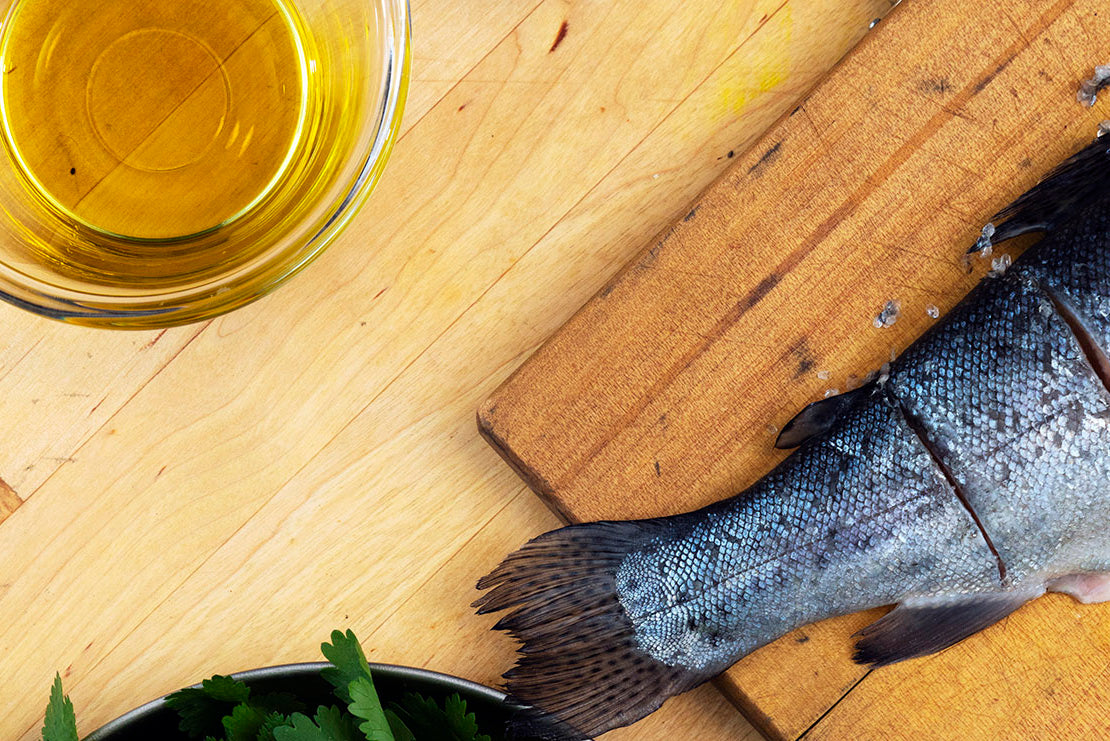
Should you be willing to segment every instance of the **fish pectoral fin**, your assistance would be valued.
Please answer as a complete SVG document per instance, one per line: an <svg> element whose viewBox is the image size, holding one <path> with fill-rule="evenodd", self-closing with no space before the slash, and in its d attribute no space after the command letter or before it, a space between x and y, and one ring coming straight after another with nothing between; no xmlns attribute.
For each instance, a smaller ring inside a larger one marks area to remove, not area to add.
<svg viewBox="0 0 1110 741"><path fill-rule="evenodd" d="M1091 604L1110 601L1110 573L1076 573L1057 578L1049 582L1047 586L1049 591L1067 594L1084 604Z"/></svg>
<svg viewBox="0 0 1110 741"><path fill-rule="evenodd" d="M1110 173L1110 139L1101 137L1056 168L1041 181L997 214L992 221L1003 222L989 231L985 230L979 241L969 249L970 253L1029 232L1048 232L1076 207L1082 207L1092 200L1105 194Z"/></svg>
<svg viewBox="0 0 1110 741"><path fill-rule="evenodd" d="M854 406L857 400L874 390L874 384L868 384L857 389L816 401L806 406L784 426L775 443L775 447L781 449L797 447L809 440L830 430L843 415Z"/></svg>
<svg viewBox="0 0 1110 741"><path fill-rule="evenodd" d="M858 663L882 666L938 652L955 644L1004 618L1028 601L1043 593L1042 589L968 595L942 596L917 599L901 604L882 618L859 631L853 659Z"/></svg>

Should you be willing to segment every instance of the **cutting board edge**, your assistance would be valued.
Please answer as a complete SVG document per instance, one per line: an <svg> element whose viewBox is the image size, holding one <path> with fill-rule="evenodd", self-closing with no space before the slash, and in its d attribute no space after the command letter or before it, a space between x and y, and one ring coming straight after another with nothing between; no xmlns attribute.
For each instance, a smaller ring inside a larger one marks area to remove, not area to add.
<svg viewBox="0 0 1110 741"><path fill-rule="evenodd" d="M482 404L477 413L476 418L479 435L489 444L517 475L562 522L569 524L577 521L554 494L554 489L538 472L528 466L513 451L496 430L492 417L499 399L498 395L511 378L509 378Z"/></svg>

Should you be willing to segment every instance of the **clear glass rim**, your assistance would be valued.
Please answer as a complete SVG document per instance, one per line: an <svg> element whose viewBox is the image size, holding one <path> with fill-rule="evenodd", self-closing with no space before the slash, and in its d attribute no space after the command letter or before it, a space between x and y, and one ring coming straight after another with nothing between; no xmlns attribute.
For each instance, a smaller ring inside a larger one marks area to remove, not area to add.
<svg viewBox="0 0 1110 741"><path fill-rule="evenodd" d="M112 296L91 292L65 291L0 266L0 300L40 315L74 324L125 329L150 329L181 325L209 319L250 303L266 295L301 271L321 253L351 221L368 199L381 175L400 133L400 126L409 82L411 58L411 17L408 0L366 0L380 3L385 11L386 39L384 77L373 80L375 91L385 89L374 111L373 139L356 174L343 189L343 195L329 207L326 221L316 232L283 249L275 249L265 262L251 270L251 274L233 286L206 285L176 293L147 296Z"/></svg>

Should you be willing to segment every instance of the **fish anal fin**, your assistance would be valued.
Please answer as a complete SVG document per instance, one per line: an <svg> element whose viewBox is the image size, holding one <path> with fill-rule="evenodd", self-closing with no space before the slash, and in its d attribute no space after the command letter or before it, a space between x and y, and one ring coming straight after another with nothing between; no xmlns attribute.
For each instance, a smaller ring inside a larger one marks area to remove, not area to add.
<svg viewBox="0 0 1110 741"><path fill-rule="evenodd" d="M1025 603L1043 592L1043 589L914 599L911 603L903 603L882 618L861 630L853 658L857 663L884 666L908 659L933 654L949 647L1003 619Z"/></svg>
<svg viewBox="0 0 1110 741"><path fill-rule="evenodd" d="M1084 604L1092 604L1110 601L1110 573L1076 573L1057 578L1049 582L1047 586L1049 591L1067 594Z"/></svg>
<svg viewBox="0 0 1110 741"><path fill-rule="evenodd" d="M828 432L847 411L852 408L858 399L873 389L873 385L868 385L850 391L813 402L804 408L784 426L775 443L776 448L784 449L797 447L815 437Z"/></svg>
<svg viewBox="0 0 1110 741"><path fill-rule="evenodd" d="M1029 232L1047 232L1076 208L1082 208L1094 199L1106 196L1110 185L1110 139L1100 137L1056 168L1037 184L995 215L992 221L1001 223L984 230L982 238L968 250L974 252Z"/></svg>

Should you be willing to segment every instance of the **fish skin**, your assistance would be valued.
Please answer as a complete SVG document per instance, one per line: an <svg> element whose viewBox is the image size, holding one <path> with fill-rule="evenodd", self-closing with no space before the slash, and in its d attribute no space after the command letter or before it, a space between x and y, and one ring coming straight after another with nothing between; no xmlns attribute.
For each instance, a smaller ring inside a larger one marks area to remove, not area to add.
<svg viewBox="0 0 1110 741"><path fill-rule="evenodd" d="M747 653L800 626L827 617L896 602L906 595L925 596L944 591L999 590L998 563L968 512L951 491L941 471L886 396L876 392L829 435L812 442L746 491L743 495L683 517L673 532L655 536L645 547L630 554L616 574L617 597L634 626L642 648L656 660L716 674Z"/></svg>
<svg viewBox="0 0 1110 741"><path fill-rule="evenodd" d="M1110 599L1110 527L1110 394L1104 349L1110 345L1110 144L1097 141L1002 213L1009 218L997 231L1006 238L1034 230L1046 235L1003 273L987 277L959 304L894 361L880 382L846 403L828 400L834 416L768 475L737 496L691 513L650 520L576 525L546 534L527 544L478 584L489 591L475 603L480 612L513 609L498 625L523 641L521 665L509 677L509 693L558 720L558 733L525 724L520 728L535 738L587 738L644 716L675 694L711 678L753 650L806 623L877 606L896 604L896 609L861 632L856 660L881 665L938 651L985 627L1053 587L1085 601Z"/></svg>

